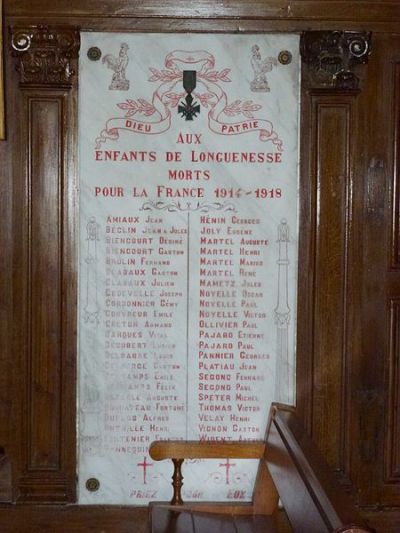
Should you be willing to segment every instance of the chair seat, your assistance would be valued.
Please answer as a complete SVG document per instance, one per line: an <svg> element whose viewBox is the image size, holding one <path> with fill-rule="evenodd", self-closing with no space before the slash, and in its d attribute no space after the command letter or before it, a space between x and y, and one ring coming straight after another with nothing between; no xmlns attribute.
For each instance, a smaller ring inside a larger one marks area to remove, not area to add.
<svg viewBox="0 0 400 533"><path fill-rule="evenodd" d="M232 515L213 513L211 514L188 510L182 511L176 511L160 507L153 507L151 515L152 527L151 532L154 533L278 533L274 521L272 517L263 515Z"/></svg>

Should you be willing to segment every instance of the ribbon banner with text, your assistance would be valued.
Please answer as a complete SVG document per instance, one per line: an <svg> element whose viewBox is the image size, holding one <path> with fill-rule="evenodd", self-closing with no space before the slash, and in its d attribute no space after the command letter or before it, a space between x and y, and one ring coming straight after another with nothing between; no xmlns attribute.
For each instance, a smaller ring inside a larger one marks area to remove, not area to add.
<svg viewBox="0 0 400 533"><path fill-rule="evenodd" d="M297 35L157 34L83 33L80 66L79 123L80 169L79 358L79 502L85 504L139 504L171 498L171 464L153 463L148 454L149 443L160 438L219 441L263 439L270 402L294 403L298 223L299 39ZM258 463L227 459L185 462L183 496L188 500L248 501L251 497Z"/></svg>

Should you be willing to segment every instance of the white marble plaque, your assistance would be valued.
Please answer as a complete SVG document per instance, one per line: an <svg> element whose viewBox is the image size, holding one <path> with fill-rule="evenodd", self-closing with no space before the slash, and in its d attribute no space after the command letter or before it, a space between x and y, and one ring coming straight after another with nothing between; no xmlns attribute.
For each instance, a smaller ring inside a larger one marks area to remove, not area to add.
<svg viewBox="0 0 400 533"><path fill-rule="evenodd" d="M294 402L298 212L299 39L297 35L137 34L83 33L80 64L79 123L80 169L79 409L79 502L83 504L139 504L171 498L171 464L151 461L148 446L155 439L245 440L263 438L271 401ZM215 461L188 461L184 469L184 498L188 500L250 500L258 463L223 459ZM99 480L99 488L92 492L85 485L90 478Z"/></svg>

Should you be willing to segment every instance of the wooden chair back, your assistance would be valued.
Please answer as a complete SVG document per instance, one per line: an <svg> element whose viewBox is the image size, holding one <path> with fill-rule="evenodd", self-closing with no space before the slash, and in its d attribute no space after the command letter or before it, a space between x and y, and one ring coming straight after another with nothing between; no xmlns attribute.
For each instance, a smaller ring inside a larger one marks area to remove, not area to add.
<svg viewBox="0 0 400 533"><path fill-rule="evenodd" d="M271 407L265 441L215 442L173 441L156 441L150 447L150 456L155 460L172 459L174 466L174 473L172 477L173 495L170 504L154 502L150 508L158 524L167 523L168 529L159 528L153 531L165 533L178 533L171 522L171 518L180 523L185 520L195 523L194 513L202 513L204 520L198 522L210 524L204 531L211 533L213 521L221 520L222 514L231 516L229 523L224 521L226 531L237 531L238 517L251 516L251 520L246 522L246 533L257 533L262 530L254 525L263 523L266 528L269 522L266 517L275 514L280 497L294 533L375 533L363 521L350 499L338 482L320 453L307 434L297 418L293 407L274 403ZM206 502L183 503L181 491L183 483L182 469L184 459L208 459L206 458L255 459L260 460L253 496L253 502L246 504ZM188 512L191 517L185 516L178 514ZM277 531L268 525L268 531ZM211 515L204 519L204 513Z"/></svg>

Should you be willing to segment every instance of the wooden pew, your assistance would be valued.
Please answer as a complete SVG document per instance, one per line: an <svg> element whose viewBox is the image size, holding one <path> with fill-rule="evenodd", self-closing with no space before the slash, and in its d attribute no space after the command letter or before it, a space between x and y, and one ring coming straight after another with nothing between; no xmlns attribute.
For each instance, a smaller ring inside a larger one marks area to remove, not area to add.
<svg viewBox="0 0 400 533"><path fill-rule="evenodd" d="M171 502L152 502L149 508L151 533L255 533L280 531L277 526L278 502L280 498L294 533L370 533L374 531L366 525L337 481L319 452L301 426L292 407L273 403L271 407L265 441L226 442L156 441L150 447L150 456L155 460L172 459L174 465L173 484L173 496ZM197 458L260 459L252 503L182 502L181 490L183 482L181 469L184 459Z"/></svg>

